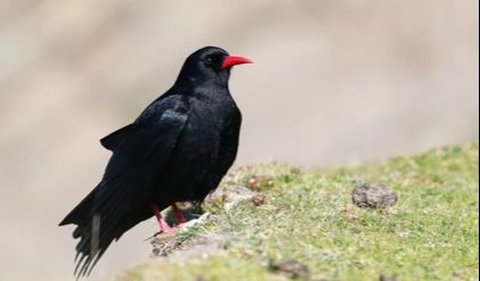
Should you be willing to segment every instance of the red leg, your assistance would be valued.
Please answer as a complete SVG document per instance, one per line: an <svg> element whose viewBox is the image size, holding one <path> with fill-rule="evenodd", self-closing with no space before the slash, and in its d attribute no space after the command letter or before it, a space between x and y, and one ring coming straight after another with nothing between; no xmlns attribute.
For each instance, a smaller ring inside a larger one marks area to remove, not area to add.
<svg viewBox="0 0 480 281"><path fill-rule="evenodd" d="M158 208L155 204L151 204L151 208L157 219L160 229L159 233L173 232L177 230L176 229L171 227L163 218Z"/></svg>
<svg viewBox="0 0 480 281"><path fill-rule="evenodd" d="M182 209L181 211L175 203L171 205L172 209L173 212L177 222L177 225L180 226L186 223L187 221L186 217L185 216L182 211Z"/></svg>

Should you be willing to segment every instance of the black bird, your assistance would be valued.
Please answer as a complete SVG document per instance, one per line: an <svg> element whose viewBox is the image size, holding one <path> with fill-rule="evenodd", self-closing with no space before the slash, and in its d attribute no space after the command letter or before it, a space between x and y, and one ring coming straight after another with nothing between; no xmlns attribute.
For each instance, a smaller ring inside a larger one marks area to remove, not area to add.
<svg viewBox="0 0 480 281"><path fill-rule="evenodd" d="M174 85L165 93L150 104L134 122L114 132L100 140L102 145L113 152L100 182L58 225L76 224L72 237L81 239L76 247L76 266L74 274L78 277L88 275L112 242L119 239L123 234L137 224L155 215L160 225L160 232L176 231L161 216L160 212L171 205L178 223L186 222L181 212L174 203L186 201L202 202L206 196L216 188L236 158L241 122L241 114L229 91L228 84L231 69L234 65L252 63L249 59L230 55L223 49L216 47L205 47L191 54L186 60Z"/></svg>

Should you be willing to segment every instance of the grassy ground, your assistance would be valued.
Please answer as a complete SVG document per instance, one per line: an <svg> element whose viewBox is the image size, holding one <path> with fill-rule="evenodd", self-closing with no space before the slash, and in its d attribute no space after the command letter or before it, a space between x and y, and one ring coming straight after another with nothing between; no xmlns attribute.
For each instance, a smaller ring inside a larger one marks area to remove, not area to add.
<svg viewBox="0 0 480 281"><path fill-rule="evenodd" d="M399 280L478 280L478 144L436 149L414 157L398 157L381 164L307 172L292 167L280 165L263 165L238 169L227 178L224 185L241 184L257 189L266 197L264 202L246 201L227 211L214 204L208 210L216 214L209 223L193 229L184 235L194 236L223 233L226 238L215 243L220 250L201 258L184 259L181 263L161 260L150 262L131 269L115 280L120 281L177 280L286 280L285 275L271 270L269 263L290 260L295 260L307 267L310 274L300 274L300 280L378 280L380 275L397 276ZM399 199L396 205L388 210L362 209L352 204L351 191L358 182L377 183L384 184L397 193Z"/></svg>

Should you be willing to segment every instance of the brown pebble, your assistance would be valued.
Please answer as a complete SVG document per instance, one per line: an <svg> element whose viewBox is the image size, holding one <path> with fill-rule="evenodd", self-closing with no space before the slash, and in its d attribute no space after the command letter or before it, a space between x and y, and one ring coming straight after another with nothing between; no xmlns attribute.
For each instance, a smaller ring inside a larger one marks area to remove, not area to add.
<svg viewBox="0 0 480 281"><path fill-rule="evenodd" d="M265 202L265 195L262 193L258 192L254 192L253 196L251 200L254 205L256 206L260 206L264 204Z"/></svg>
<svg viewBox="0 0 480 281"><path fill-rule="evenodd" d="M392 191L383 185L378 185L368 184L364 183L356 187L352 192L352 199L353 203L360 207L377 208L387 208L392 206L396 203L397 199L397 195Z"/></svg>

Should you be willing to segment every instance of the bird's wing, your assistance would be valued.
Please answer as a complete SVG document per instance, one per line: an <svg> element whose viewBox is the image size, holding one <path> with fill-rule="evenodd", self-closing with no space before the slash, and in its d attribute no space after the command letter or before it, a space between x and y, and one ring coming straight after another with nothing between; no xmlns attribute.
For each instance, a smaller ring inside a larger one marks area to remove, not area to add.
<svg viewBox="0 0 480 281"><path fill-rule="evenodd" d="M119 129L100 139L100 144L101 142L102 146L109 150L114 151L127 137L133 126L133 124L129 124Z"/></svg>
<svg viewBox="0 0 480 281"><path fill-rule="evenodd" d="M166 109L159 119L155 113L150 115L136 123L134 128L131 128L129 134L115 150L113 155L108 164L103 179L95 189L90 207L88 219L84 221L77 220L78 226L73 235L81 238L76 248L77 255L80 259L77 264L76 272L77 276L88 274L113 240L118 238L126 231L140 221L132 216L137 216L140 209L144 209L152 189L151 176L160 170L167 162L188 119L188 114L176 110Z"/></svg>

